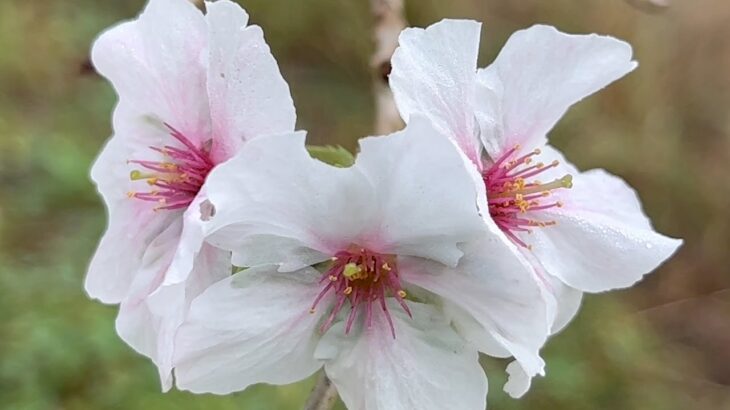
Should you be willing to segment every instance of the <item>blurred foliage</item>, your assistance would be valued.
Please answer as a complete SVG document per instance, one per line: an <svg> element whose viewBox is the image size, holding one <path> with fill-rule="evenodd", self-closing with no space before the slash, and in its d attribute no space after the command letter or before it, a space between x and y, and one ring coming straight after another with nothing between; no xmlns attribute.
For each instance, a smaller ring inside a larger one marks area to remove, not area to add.
<svg viewBox="0 0 730 410"><path fill-rule="evenodd" d="M635 73L572 109L550 138L581 168L603 167L627 179L639 192L658 230L687 241L676 257L637 287L617 294L587 296L579 318L545 348L548 377L536 380L526 398L514 401L501 392L504 361L484 360L490 379L491 409L730 409L730 305L728 276L730 233L730 116L730 5L724 0L675 1L664 13L645 14L621 0L505 0L412 0L407 2L408 19L415 25L426 25L444 17L467 17L484 21L481 65L487 65L512 31L541 21L571 32L603 32L631 41L641 65ZM95 74L88 62L89 45L100 30L140 12L143 0L0 1L0 313L0 409L298 409L313 381L282 387L258 386L239 394L223 397L176 392L161 394L154 366L122 343L114 332L115 309L89 300L81 288L86 265L106 222L103 208L88 178L89 167L110 131L110 117L115 98L112 88ZM256 24L261 24L291 86L299 116L298 127L309 131L309 143L356 147L356 138L370 133L373 111L369 88L370 20L367 1L314 0L300 1L248 0L245 4Z"/></svg>

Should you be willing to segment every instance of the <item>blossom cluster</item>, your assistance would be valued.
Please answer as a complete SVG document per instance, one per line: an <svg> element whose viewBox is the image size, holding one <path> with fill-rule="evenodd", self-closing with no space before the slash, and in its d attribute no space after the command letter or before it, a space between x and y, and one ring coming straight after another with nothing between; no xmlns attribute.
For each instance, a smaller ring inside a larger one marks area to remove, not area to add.
<svg viewBox="0 0 730 410"><path fill-rule="evenodd" d="M207 3L205 14L186 0L151 0L141 16L105 31L94 44L92 56L95 68L113 84L119 99L113 115L113 134L92 169L92 177L109 210L109 226L89 267L85 288L91 297L120 306L115 328L122 339L157 365L164 391L176 387L198 393L228 394L258 383L285 384L304 379L323 368L350 409L484 409L488 382L478 362L479 353L511 359L505 391L517 398L526 393L534 376L546 374L540 348L576 314L583 294L631 286L671 256L682 242L654 232L634 191L620 179L602 170L579 171L548 143L547 134L570 106L635 69L630 45L608 36L566 34L544 25L515 32L489 67L477 68L481 23L465 20L444 20L424 29L410 28L401 32L389 81L406 128L389 135L362 138L352 164L334 166L313 158L305 144L305 132L295 130L296 113L289 89L258 25L249 25L247 12L230 0Z"/></svg>

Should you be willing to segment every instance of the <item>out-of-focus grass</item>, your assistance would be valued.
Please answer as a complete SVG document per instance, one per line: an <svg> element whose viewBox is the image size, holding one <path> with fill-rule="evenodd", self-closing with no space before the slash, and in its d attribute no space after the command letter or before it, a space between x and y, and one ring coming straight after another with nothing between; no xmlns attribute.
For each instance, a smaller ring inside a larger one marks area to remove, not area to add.
<svg viewBox="0 0 730 410"><path fill-rule="evenodd" d="M498 409L556 408L567 409L717 409L730 407L730 334L728 293L712 293L729 287L730 201L730 124L727 113L730 102L730 8L723 0L678 1L667 13L644 15L619 0L572 0L503 2L494 0L409 1L408 18L420 26L445 17L468 17L485 21L481 65L488 63L511 32L536 22L551 23L567 31L608 33L631 41L640 64L638 71L572 110L553 132L551 140L582 168L603 167L626 178L640 193L648 213L662 232L685 238L687 243L674 259L634 289L610 295L588 296L579 318L545 348L548 378L536 380L530 393L519 402L501 393L503 362L484 359L490 378L490 405ZM107 2L38 0L0 3L0 313L0 406L4 409L196 408L215 409L297 409L310 386L312 380L285 387L258 386L240 394L225 397L197 396L180 392L160 394L154 366L124 345L113 332L115 310L87 299L81 287L86 264L104 227L104 211L87 177L91 162L109 133L114 97L112 89L85 66L91 40L102 28L136 14L144 4L141 0ZM251 0L245 3L255 23L261 24L292 88L299 115L298 127L309 130L309 141L356 147L356 138L370 133L373 113L367 65L371 48L367 2L330 0L282 1Z"/></svg>

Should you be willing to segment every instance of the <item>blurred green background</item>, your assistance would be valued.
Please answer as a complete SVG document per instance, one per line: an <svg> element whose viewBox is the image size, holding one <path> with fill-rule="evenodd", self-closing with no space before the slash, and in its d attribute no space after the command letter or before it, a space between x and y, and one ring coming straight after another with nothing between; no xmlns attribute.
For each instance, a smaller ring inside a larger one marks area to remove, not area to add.
<svg viewBox="0 0 730 410"><path fill-rule="evenodd" d="M621 0L450 0L409 0L406 13L411 24L423 26L445 17L466 17L485 21L480 65L487 65L512 31L539 22L555 25L564 31L606 33L631 41L641 66L635 73L572 109L552 134L552 141L582 168L603 167L627 179L640 193L646 209L659 231L685 239L686 244L672 260L632 290L585 297L583 310L569 328L554 338L544 351L549 377L536 380L529 395L516 402L501 392L504 362L484 360L490 379L490 409L730 409L730 257L730 4L725 0L676 0L664 11L640 10ZM104 209L88 178L88 168L110 132L110 117L115 98L112 88L88 65L88 49L98 32L117 21L135 16L143 6L144 0L44 0L22 1L0 0L0 314L0 409L298 409L313 381L284 387L258 386L240 394L223 397L176 392L161 395L154 365L125 346L114 333L115 309L87 299L81 287L86 265L105 226ZM372 48L367 0L245 1L254 22L261 25L291 87L299 116L298 127L309 130L310 143L339 143L353 149L357 137L371 133L373 110L368 63Z"/></svg>

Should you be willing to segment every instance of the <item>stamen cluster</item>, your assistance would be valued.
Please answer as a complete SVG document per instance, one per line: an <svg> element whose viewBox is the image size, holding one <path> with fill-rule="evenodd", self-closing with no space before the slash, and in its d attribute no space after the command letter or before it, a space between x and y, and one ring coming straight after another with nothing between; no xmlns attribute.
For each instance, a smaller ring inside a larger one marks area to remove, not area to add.
<svg viewBox="0 0 730 410"><path fill-rule="evenodd" d="M411 313L405 301L407 294L402 288L400 281L395 257L391 255L384 255L359 247L354 246L349 249L338 252L332 259L331 265L319 281L324 287L313 303L310 312L313 313L324 296L331 292L335 294L335 304L330 314L320 328L323 333L329 329L346 302L350 303L350 312L346 322L345 333L349 333L359 311L365 311L365 322L368 328L372 326L372 322L374 305L379 304L389 324L393 337L395 337L395 331L390 313L386 303L386 297L394 297L410 317Z"/></svg>
<svg viewBox="0 0 730 410"><path fill-rule="evenodd" d="M520 246L531 249L531 246L527 244L515 234L519 232L531 233L531 228L538 227L545 227L555 225L556 221L546 220L538 220L531 218L526 214L563 206L560 201L545 201L547 197L556 189L572 187L572 176L567 174L562 177L546 183L531 179L546 171L559 165L559 161L556 160L547 165L541 162L533 164L533 157L540 155L541 151L536 149L527 154L513 158L520 148L516 146L506 152L499 158L482 175L487 191L489 211L492 218L500 229L514 242Z"/></svg>
<svg viewBox="0 0 730 410"><path fill-rule="evenodd" d="M169 125L165 124L171 132L172 137L183 145L182 149L168 145L161 148L157 147L150 147L150 149L163 155L164 161L130 160L129 163L140 165L146 170L134 170L129 174L132 181L145 180L152 190L144 192L129 192L127 196L145 201L157 202L159 204L154 210L174 210L187 208L194 199L214 165L210 158L208 150L196 147L186 136Z"/></svg>

